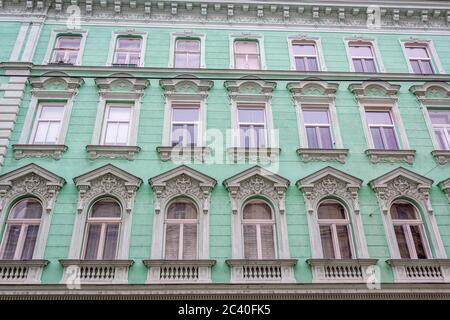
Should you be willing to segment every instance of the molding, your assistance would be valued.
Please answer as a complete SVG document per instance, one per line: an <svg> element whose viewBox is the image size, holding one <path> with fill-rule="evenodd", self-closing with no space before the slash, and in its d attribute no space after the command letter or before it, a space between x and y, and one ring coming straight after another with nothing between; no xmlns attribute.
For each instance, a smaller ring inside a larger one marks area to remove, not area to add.
<svg viewBox="0 0 450 320"><path fill-rule="evenodd" d="M306 163L312 161L337 161L345 164L349 149L320 149L298 148L296 153L301 157L302 161Z"/></svg>
<svg viewBox="0 0 450 320"><path fill-rule="evenodd" d="M206 34L202 33L195 32L188 30L190 31L178 32L174 32L170 33L169 59L168 68L175 68L174 65L175 54L176 42L179 39L200 40L200 68L206 68L205 58L206 54L206 44L205 46L206 38Z"/></svg>
<svg viewBox="0 0 450 320"><path fill-rule="evenodd" d="M311 266L313 277L312 283L327 283L325 284L334 283L370 283L375 271L373 268L377 263L378 259L308 259L307 263Z"/></svg>
<svg viewBox="0 0 450 320"><path fill-rule="evenodd" d="M88 153L88 157L90 160L94 160L98 158L107 158L111 159L124 158L130 161L134 160L137 153L139 153L142 149L138 146L127 146L105 145L87 145L86 150Z"/></svg>
<svg viewBox="0 0 450 320"><path fill-rule="evenodd" d="M201 100L206 99L208 95L208 91L212 88L214 83L212 80L208 80L198 79L195 75L186 74L184 75L180 75L170 79L161 79L159 83L161 87L164 91L164 95L168 98L179 100L188 99L186 100L196 99Z"/></svg>
<svg viewBox="0 0 450 320"><path fill-rule="evenodd" d="M292 283L296 282L294 275L294 267L297 263L297 259L285 259L263 260L237 259L228 259L225 263L231 267L231 283L269 283L273 282L286 283Z"/></svg>
<svg viewBox="0 0 450 320"><path fill-rule="evenodd" d="M275 90L276 86L276 82L272 81L265 81L253 76L247 76L237 80L225 81L224 85L228 92L230 99L237 101L254 102L266 102L271 99L273 90Z"/></svg>
<svg viewBox="0 0 450 320"><path fill-rule="evenodd" d="M416 150L400 150L378 149L369 149L365 151L365 152L368 157L372 163L389 162L405 162L409 164L413 164Z"/></svg>
<svg viewBox="0 0 450 320"><path fill-rule="evenodd" d="M66 99L71 98L76 95L80 87L84 84L84 79L76 77L71 77L63 72L55 72L49 71L40 76L29 76L29 82L32 88L32 94L39 98L44 98L48 99L52 98L59 99Z"/></svg>
<svg viewBox="0 0 450 320"><path fill-rule="evenodd" d="M231 147L227 149L228 151L228 155L233 163L243 163L247 162L252 163L260 162L269 163L273 163L278 162L279 155L281 152L281 148L249 148Z"/></svg>
<svg viewBox="0 0 450 320"><path fill-rule="evenodd" d="M435 159L440 165L444 165L450 162L450 150L433 150L431 153L432 155Z"/></svg>
<svg viewBox="0 0 450 320"><path fill-rule="evenodd" d="M96 84L99 89L99 94L102 98L107 99L140 99L144 93L144 91L150 83L148 79L136 78L132 75L128 73L119 72L111 75L107 78L96 78L95 81Z"/></svg>
<svg viewBox="0 0 450 320"><path fill-rule="evenodd" d="M65 29L55 29L51 30L50 38L46 52L42 64L47 64L51 63L52 56L56 42L57 38L60 36L81 36L80 48L77 59L75 65L81 65L85 47L86 39L89 31L80 29Z"/></svg>
<svg viewBox="0 0 450 320"><path fill-rule="evenodd" d="M450 178L440 181L438 185L441 189L447 196L450 203Z"/></svg>
<svg viewBox="0 0 450 320"><path fill-rule="evenodd" d="M390 259L386 261L392 268L394 273L394 281L397 283L415 283L413 282L423 283L450 282L450 259Z"/></svg>
<svg viewBox="0 0 450 320"><path fill-rule="evenodd" d="M390 84L388 81L378 80L372 80L364 81L360 83L353 83L348 86L349 90L355 95L356 99L362 102L378 101L382 99L389 101L397 101L398 97L397 96L401 86L399 85Z"/></svg>
<svg viewBox="0 0 450 320"><path fill-rule="evenodd" d="M0 284L40 284L42 270L48 265L49 261L47 260L31 259L33 260L0 260Z"/></svg>
<svg viewBox="0 0 450 320"><path fill-rule="evenodd" d="M156 148L156 149L162 161L166 161L170 160L177 161L192 161L201 163L206 161L207 157L211 154L211 148L207 147L187 147L173 146L175 147L169 146L160 146Z"/></svg>
<svg viewBox="0 0 450 320"><path fill-rule="evenodd" d="M28 157L34 157L41 158L46 157L51 158L55 160L61 159L62 153L66 152L69 148L65 145L52 145L44 144L46 145L36 144L13 144L12 146L15 158L17 160Z"/></svg>
<svg viewBox="0 0 450 320"><path fill-rule="evenodd" d="M209 260L205 259L201 260L165 260L155 259L153 260L143 260L144 264L149 270L147 283L211 283L211 270L217 260Z"/></svg>
<svg viewBox="0 0 450 320"><path fill-rule="evenodd" d="M421 101L425 105L430 105L434 106L443 104L448 106L450 99L450 85L445 82L435 82L429 81L431 82L426 82L422 85L415 85L410 87L409 91L415 95L419 101Z"/></svg>
<svg viewBox="0 0 450 320"><path fill-rule="evenodd" d="M286 87L291 93L294 99L297 101L304 102L301 100L307 99L309 100L314 98L319 99L326 97L334 100L336 92L339 86L339 83L333 83L322 80L318 78L310 78L302 81L296 82L289 82Z"/></svg>

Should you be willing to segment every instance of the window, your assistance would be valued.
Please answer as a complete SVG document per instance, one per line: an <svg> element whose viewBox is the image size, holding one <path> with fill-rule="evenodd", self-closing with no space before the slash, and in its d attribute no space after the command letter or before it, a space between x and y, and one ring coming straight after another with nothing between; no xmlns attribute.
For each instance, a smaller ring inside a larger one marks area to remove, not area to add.
<svg viewBox="0 0 450 320"><path fill-rule="evenodd" d="M312 43L292 42L292 51L294 58L295 66L295 70L300 71L319 71L319 62L316 44Z"/></svg>
<svg viewBox="0 0 450 320"><path fill-rule="evenodd" d="M191 260L197 259L197 227L198 225L197 210L192 202L185 200L178 200L170 205L168 209L165 225L165 259L172 260L182 259Z"/></svg>
<svg viewBox="0 0 450 320"><path fill-rule="evenodd" d="M234 55L235 63L234 65L236 69L260 69L260 56L258 42L256 41L245 41L239 40L234 42Z"/></svg>
<svg viewBox="0 0 450 320"><path fill-rule="evenodd" d="M398 150L399 146L397 140L395 129L390 111L365 111L370 134L372 138L373 146L376 149L381 149Z"/></svg>
<svg viewBox="0 0 450 320"><path fill-rule="evenodd" d="M244 206L242 223L243 227L243 235L244 253L245 259L275 259L276 254L275 251L275 221L273 216L271 207L267 203L260 201L252 201Z"/></svg>
<svg viewBox="0 0 450 320"><path fill-rule="evenodd" d="M141 51L142 42L142 38L136 37L118 37L116 41L116 45L115 49L113 63L115 64L128 65L132 65L139 66L142 56L141 58L142 49Z"/></svg>
<svg viewBox="0 0 450 320"><path fill-rule="evenodd" d="M177 68L200 68L201 62L201 45L200 40L178 39L175 45L175 59L174 66Z"/></svg>
<svg viewBox="0 0 450 320"><path fill-rule="evenodd" d="M432 64L432 61L428 46L424 45L405 44L405 51L411 67L413 72L416 74L433 74L434 72Z"/></svg>
<svg viewBox="0 0 450 320"><path fill-rule="evenodd" d="M82 36L60 36L57 37L53 51L51 62L56 63L77 64L78 58L80 51Z"/></svg>
<svg viewBox="0 0 450 320"><path fill-rule="evenodd" d="M319 149L332 149L333 145L330 122L329 113L327 109L320 109L316 108L312 109L308 109L305 105L302 109L308 144L308 148Z"/></svg>
<svg viewBox="0 0 450 320"><path fill-rule="evenodd" d="M198 131L199 125L200 105L192 105L172 104L171 127L171 142L172 146L180 145L184 147L189 146L198 146Z"/></svg>
<svg viewBox="0 0 450 320"><path fill-rule="evenodd" d="M116 259L116 255L119 236L119 231L121 223L121 207L114 199L103 199L94 203L88 215L85 243L84 259L89 260L111 260Z"/></svg>
<svg viewBox="0 0 450 320"><path fill-rule="evenodd" d="M353 258L350 222L346 211L342 205L336 202L324 202L318 206L318 218L323 254L324 259L349 259Z"/></svg>
<svg viewBox="0 0 450 320"><path fill-rule="evenodd" d="M238 122L240 141L240 146L244 148L262 148L266 147L266 125L265 108L263 107L238 105Z"/></svg>
<svg viewBox="0 0 450 320"><path fill-rule="evenodd" d="M35 199L30 198L21 200L14 205L9 215L6 225L2 248L1 257L2 259L27 260L32 259L35 247L41 220L43 209L41 203Z"/></svg>
<svg viewBox="0 0 450 320"><path fill-rule="evenodd" d="M104 123L103 128L103 136L102 140L104 145L127 145L129 141L130 125L132 113L132 106L128 105L110 104L106 108Z"/></svg>
<svg viewBox="0 0 450 320"><path fill-rule="evenodd" d="M441 150L450 150L450 110L441 111L433 110L428 111L432 126L438 145Z"/></svg>
<svg viewBox="0 0 450 320"><path fill-rule="evenodd" d="M417 209L411 204L403 201L401 202L395 202L391 207L390 212L398 247L402 259L424 259L431 258L430 248L429 248L425 233L424 227Z"/></svg>
<svg viewBox="0 0 450 320"><path fill-rule="evenodd" d="M353 65L354 71L357 72L377 72L377 68L376 66L374 50L372 44L356 44L349 42L349 51Z"/></svg>
<svg viewBox="0 0 450 320"><path fill-rule="evenodd" d="M40 103L37 112L33 132L31 136L30 143L35 144L56 144L59 142L61 127L64 116L64 111L65 107L64 104L58 103Z"/></svg>

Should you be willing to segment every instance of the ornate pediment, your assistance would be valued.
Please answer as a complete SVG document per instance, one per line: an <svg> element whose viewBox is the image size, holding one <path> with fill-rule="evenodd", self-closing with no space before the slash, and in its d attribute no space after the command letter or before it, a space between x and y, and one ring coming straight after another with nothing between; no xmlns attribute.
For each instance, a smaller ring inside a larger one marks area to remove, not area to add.
<svg viewBox="0 0 450 320"><path fill-rule="evenodd" d="M90 205L92 201L102 196L111 196L117 198L121 203L128 213L130 213L133 206L135 194L142 182L140 178L130 174L129 173L110 164L109 164L89 172L75 178L74 177L74 182L79 191L77 208L79 213L86 209Z"/></svg>
<svg viewBox="0 0 450 320"><path fill-rule="evenodd" d="M255 166L247 170L225 180L223 183L229 192L232 202L232 210L234 214L238 212L238 207L249 198L253 196L262 196L267 198L272 201L273 204L278 206L280 213L284 213L285 209L285 193L290 181L276 174L259 166Z"/></svg>
<svg viewBox="0 0 450 320"><path fill-rule="evenodd" d="M142 96L145 89L150 83L147 79L136 78L132 75L127 73L116 73L106 78L96 78L95 81L96 84L99 89L99 94L105 98L128 97L138 97Z"/></svg>
<svg viewBox="0 0 450 320"><path fill-rule="evenodd" d="M169 201L179 196L186 196L195 201L205 214L209 212L209 203L211 192L216 183L216 180L208 176L185 165L182 165L176 168L149 179L149 183L153 189L155 194L155 210L156 214L160 214L161 208L165 208L165 207Z"/></svg>
<svg viewBox="0 0 450 320"><path fill-rule="evenodd" d="M40 76L35 77L35 76L30 77L29 81L32 88L32 93L39 97L44 96L49 98L53 97L58 98L67 98L74 95L78 90L80 86L84 84L84 79L77 77L71 77L65 73L61 72L48 72Z"/></svg>
<svg viewBox="0 0 450 320"><path fill-rule="evenodd" d="M228 91L229 95L232 99L237 99L241 98L248 99L260 99L267 100L271 98L273 90L276 88L276 82L270 81L265 81L260 79L256 77L245 77L239 80L227 81L223 82L225 87Z"/></svg>
<svg viewBox="0 0 450 320"><path fill-rule="evenodd" d="M354 83L349 85L349 90L355 95L357 99L378 98L385 98L397 100L397 94L400 88L400 85L393 85L386 81L370 80L369 81L365 81L361 83Z"/></svg>
<svg viewBox="0 0 450 320"><path fill-rule="evenodd" d="M317 79L305 79L307 80L296 82L290 82L287 84L287 88L291 93L294 99L301 100L307 97L325 97L334 98L339 84L335 83L331 83Z"/></svg>
<svg viewBox="0 0 450 320"><path fill-rule="evenodd" d="M444 193L448 196L449 201L450 203L450 178L444 180L439 183L439 186Z"/></svg>
<svg viewBox="0 0 450 320"><path fill-rule="evenodd" d="M301 179L296 182L297 187L304 193L305 202L309 213L313 213L320 201L328 197L334 197L344 201L357 213L359 213L358 194L358 190L362 184L362 180L332 167L326 167L316 172Z"/></svg>
<svg viewBox="0 0 450 320"><path fill-rule="evenodd" d="M370 187L376 192L383 213L387 214L393 201L399 198L409 198L421 204L426 211L431 214L432 210L431 204L429 200L429 191L433 182L432 180L401 167L389 172L369 182Z"/></svg>
<svg viewBox="0 0 450 320"><path fill-rule="evenodd" d="M179 95L180 97L187 96L197 96L202 98L206 98L209 90L213 87L213 81L209 80L202 80L192 75L181 75L174 78L168 79L163 79L159 82L164 91L165 96L175 96Z"/></svg>
<svg viewBox="0 0 450 320"><path fill-rule="evenodd" d="M17 198L25 196L32 196L37 198L41 201L46 212L50 213L54 206L57 193L65 182L64 178L60 177L33 163L4 174L0 176L0 211L7 205L11 204Z"/></svg>
<svg viewBox="0 0 450 320"><path fill-rule="evenodd" d="M445 82L427 82L422 85L414 85L409 89L412 93L416 95L419 100L427 100L431 101L438 100L442 99L448 102L450 99L450 85Z"/></svg>

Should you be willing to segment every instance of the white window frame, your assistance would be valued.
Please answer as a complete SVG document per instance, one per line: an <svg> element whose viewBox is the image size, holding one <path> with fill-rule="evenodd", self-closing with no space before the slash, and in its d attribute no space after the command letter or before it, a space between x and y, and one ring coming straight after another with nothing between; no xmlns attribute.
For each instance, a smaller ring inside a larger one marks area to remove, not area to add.
<svg viewBox="0 0 450 320"><path fill-rule="evenodd" d="M253 127L254 126L264 126L264 138L265 146L263 147L256 146L256 142L255 131L254 129L251 130L250 135L250 145L253 145L253 147L249 147L249 149L254 148L264 148L268 147L268 136L269 136L267 128L267 116L266 112L267 112L265 105L261 104L262 105L254 104L249 104L237 103L237 128L239 136L238 139L238 147L243 148L247 148L241 144L243 138L241 135L241 125ZM264 123L248 122L239 122L239 109L249 109L262 110L264 118Z"/></svg>
<svg viewBox="0 0 450 320"><path fill-rule="evenodd" d="M434 72L433 74L445 74L445 71L442 65L432 40L422 39L411 38L409 39L399 39L400 43L406 62L408 66L409 73L415 74L411 65L409 57L406 51L406 48L408 45L420 47L425 47L430 57L432 67Z"/></svg>
<svg viewBox="0 0 450 320"><path fill-rule="evenodd" d="M322 40L318 37L293 36L288 38L288 44L290 60L291 65L290 66L291 70L296 71L295 54L294 55L293 44L314 44L316 51L316 58L318 66L317 72L323 71L327 71L321 41ZM316 72L314 71L298 71L301 72Z"/></svg>
<svg viewBox="0 0 450 320"><path fill-rule="evenodd" d="M266 60L265 56L264 39L264 35L236 34L231 34L229 37L230 62L230 69L235 69L235 55L234 50L236 41L252 41L257 42L259 52L259 56L260 70L267 70Z"/></svg>
<svg viewBox="0 0 450 320"><path fill-rule="evenodd" d="M115 62L116 47L118 38L124 37L127 38L141 38L141 44L140 59L139 63L136 67L144 67L145 63L145 57L147 38L147 32L134 31L130 31L124 30L126 31L113 31L112 33L109 50L107 62L106 66L112 66Z"/></svg>
<svg viewBox="0 0 450 320"><path fill-rule="evenodd" d="M197 126L197 135L194 147L199 147L203 145L202 141L204 141L203 137L202 118L203 118L202 111L201 103L191 103L185 102L181 103L177 102L172 102L170 108L170 133L169 142L170 140L169 146L175 147L172 145L173 139L173 126L176 124L181 124L186 125L190 124L195 126ZM182 108L191 109L197 109L199 117L197 121L173 121L173 113L174 109L184 109ZM186 141L186 130L184 130L183 135L183 141ZM182 147L191 147L191 146L183 144Z"/></svg>
<svg viewBox="0 0 450 320"><path fill-rule="evenodd" d="M132 127L134 116L135 109L134 107L134 103L127 103L123 102L121 103L107 102L105 108L104 116L102 126L102 130L100 142L101 145L120 146L124 144L108 144L105 142L107 127L110 122L121 123L128 123L127 142L123 145L128 146L130 145L130 139L132 131ZM130 119L127 121L122 120L108 121L108 115L111 108L130 108Z"/></svg>
<svg viewBox="0 0 450 320"><path fill-rule="evenodd" d="M327 127L330 131L331 140L331 144L334 148L336 144L334 137L333 130L333 128L329 107L325 105L325 107L304 105L302 108L301 112L302 114L301 118L304 123L303 124L303 128L305 132L306 143L307 143L308 148L312 148L309 145L307 131L307 127L314 127L315 129L317 140L319 145L319 149L324 149L322 145L322 141L320 131L318 128ZM304 112L307 111L312 111L315 109L318 111L325 111L327 114L329 122L327 123L306 123L306 120L304 120Z"/></svg>
<svg viewBox="0 0 450 320"><path fill-rule="evenodd" d="M446 133L448 149L442 149L436 137L434 130L434 125L432 122L429 112L437 111L440 112L446 112L450 113L450 108L448 108L440 106L430 105L425 105L427 106L422 106L424 112L424 116L432 139L435 150L449 150L450 152L450 135L447 131L450 130L450 124L446 127L447 129ZM445 125L440 125L443 126Z"/></svg>
<svg viewBox="0 0 450 320"><path fill-rule="evenodd" d="M352 44L364 46L370 46L372 50L373 58L376 70L375 73L382 73L386 72L382 59L381 53L379 49L378 44L376 39L358 38L344 38L344 40L347 56L348 61L351 72L356 72L354 66L353 57L350 51L350 47Z"/></svg>
<svg viewBox="0 0 450 320"><path fill-rule="evenodd" d="M50 38L43 62L42 64L47 64L51 63L53 57L53 53L56 43L58 37L63 36L81 36L81 39L79 51L76 63L73 65L82 65L82 60L84 52L88 31L79 29L74 30L72 29L55 29L51 31Z"/></svg>
<svg viewBox="0 0 450 320"><path fill-rule="evenodd" d="M48 102L40 101L37 106L37 110L35 116L33 128L30 135L29 144L41 144L39 143L35 143L36 133L37 133L38 125L41 122L56 122L56 120L41 120L40 115L41 111L42 113L42 108L48 106L62 106L63 110L60 121L60 127L58 137L56 142L55 145L61 144L60 140L61 141L63 137L63 133L62 132L66 117L67 109L65 101L60 103L56 102ZM47 133L48 135L48 130ZM46 144L48 143L43 143Z"/></svg>
<svg viewBox="0 0 450 320"><path fill-rule="evenodd" d="M80 38L80 45L81 47L82 37L82 36L65 35L61 35L56 38L55 45L52 52L51 61L53 63L59 63L58 61L54 61L55 53L56 50L61 50L60 48L56 48L56 46L61 38ZM74 64L76 65L79 59L78 58L78 57L80 53L80 47L78 47L77 52L77 56L76 60ZM71 52L70 48L65 50L64 59L66 59L69 52ZM63 62L64 63L68 63L64 60Z"/></svg>
<svg viewBox="0 0 450 320"><path fill-rule="evenodd" d="M372 127L377 128L383 129L384 128L393 128L397 146L398 146L398 149L389 149L385 148L382 150L401 150L401 141L399 141L399 139L395 119L391 109L382 109L366 107L365 110L365 115L367 123L368 128L368 132L370 136L371 146L371 147L375 149L374 142L371 130ZM369 112L386 112L389 114L391 121L392 125L384 124L369 124L369 122L367 119L367 113ZM380 130L383 143L385 146L387 143L387 139L385 136L384 130Z"/></svg>
<svg viewBox="0 0 450 320"><path fill-rule="evenodd" d="M168 68L175 68L175 58L176 40L200 40L200 69L206 68L206 64L205 60L206 52L205 46L206 40L206 35L202 33L182 32L172 32L170 35L169 58Z"/></svg>

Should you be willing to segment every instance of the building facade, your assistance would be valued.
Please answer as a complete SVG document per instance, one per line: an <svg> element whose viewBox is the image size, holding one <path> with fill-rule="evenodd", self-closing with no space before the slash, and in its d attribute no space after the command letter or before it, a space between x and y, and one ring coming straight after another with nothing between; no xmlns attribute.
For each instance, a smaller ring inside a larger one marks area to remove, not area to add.
<svg viewBox="0 0 450 320"><path fill-rule="evenodd" d="M337 1L95 0L5 0L0 2L0 273L0 297L74 297L201 298L345 299L350 298L450 298L450 27L450 1Z"/></svg>

